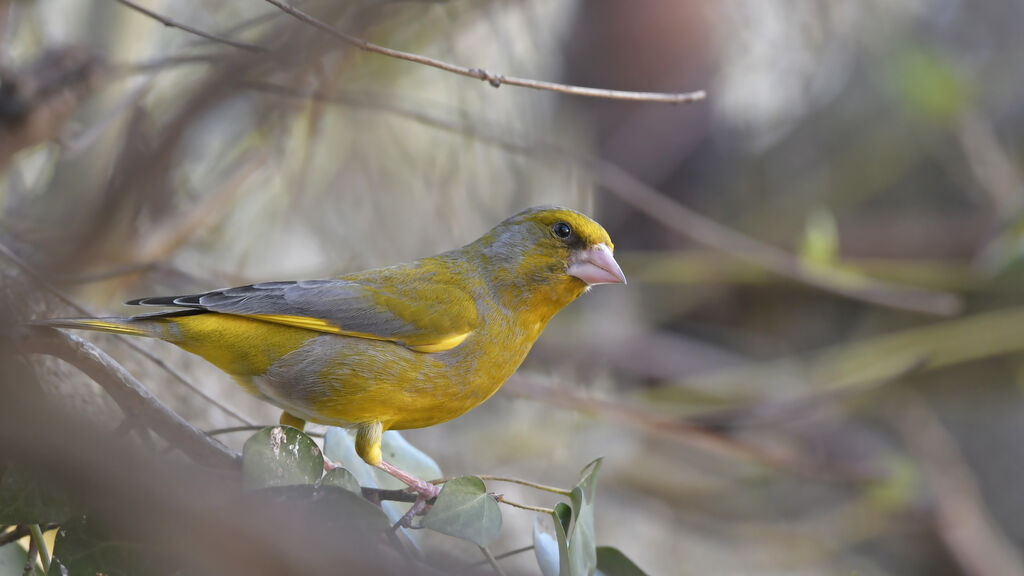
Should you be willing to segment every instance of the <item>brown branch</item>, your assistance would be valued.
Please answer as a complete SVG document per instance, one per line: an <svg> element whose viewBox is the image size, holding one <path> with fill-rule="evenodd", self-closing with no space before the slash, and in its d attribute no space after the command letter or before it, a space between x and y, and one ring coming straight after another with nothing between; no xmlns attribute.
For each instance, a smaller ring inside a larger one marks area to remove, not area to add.
<svg viewBox="0 0 1024 576"><path fill-rule="evenodd" d="M155 20L167 27L176 28L211 41L252 52L267 52L267 48L251 44L235 41L215 34L209 33L172 19L150 10L135 3L129 0L114 0L117 2L150 18Z"/></svg>
<svg viewBox="0 0 1024 576"><path fill-rule="evenodd" d="M976 576L999 574L1005 576L1024 576L1024 559L1012 542L998 527L989 514L971 470L959 452L955 442L936 416L922 400L914 399L907 406L904 416L899 422L901 432L924 473L926 481L930 486L936 531L965 574Z"/></svg>
<svg viewBox="0 0 1024 576"><path fill-rule="evenodd" d="M685 93L665 93L613 90L575 86L552 82L527 79L489 72L481 68L469 68L422 55L398 50L378 45L339 30L317 19L305 12L281 0L265 0L286 13L345 43L362 50L435 68L459 75L486 81L495 88L505 85L510 85L586 97L619 100L678 104L694 102L705 99L706 94L703 90Z"/></svg>
<svg viewBox="0 0 1024 576"><path fill-rule="evenodd" d="M36 538L31 538L29 542L29 546L27 551L26 562L22 571L22 576L30 576L35 570L37 564L36 560L39 555L38 544Z"/></svg>
<svg viewBox="0 0 1024 576"><path fill-rule="evenodd" d="M0 547L19 540L31 534L28 526L16 526L14 529L4 533L0 533ZM41 529L44 533L53 529L57 528L60 524L46 524L41 525Z"/></svg>
<svg viewBox="0 0 1024 576"><path fill-rule="evenodd" d="M134 342L127 340L125 345L137 352L160 368L188 389L225 413L246 425L253 425L251 421L206 393L188 380L180 373L154 354ZM32 267L4 244L0 243L0 253L17 266L49 292L64 303L81 313L89 317L97 317L91 311L77 303L44 278Z"/></svg>
<svg viewBox="0 0 1024 576"><path fill-rule="evenodd" d="M625 426L640 430L649 435L679 442L717 456L762 464L771 468L809 476L820 476L824 470L812 470L790 454L773 453L698 425L694 425L680 418L658 413L652 410L611 400L593 397L541 382L534 378L516 373L502 389L503 394L540 401L548 405L597 415Z"/></svg>
<svg viewBox="0 0 1024 576"><path fill-rule="evenodd" d="M317 99L337 104L390 113L432 127L473 137L527 157L549 162L553 159L568 161L590 172L595 181L611 193L670 230L697 243L772 272L786 278L855 300L896 309L948 317L958 312L961 306L959 298L949 293L907 287L832 269L820 269L807 266L786 251L741 233L692 210L613 164L591 155L577 152L553 142L536 138L519 139L511 130L476 119L470 123L461 117L454 119L444 118L425 111L437 107L426 103L407 107L380 95L336 94L313 91L305 94L287 86L261 82L245 82L242 86L290 98Z"/></svg>
<svg viewBox="0 0 1024 576"><path fill-rule="evenodd" d="M224 468L236 467L241 456L194 427L161 402L109 355L90 343L76 336L59 331L39 329L31 332L29 336L18 345L22 353L49 355L65 361L84 373L100 385L127 415L143 423L163 438L172 446L201 464Z"/></svg>

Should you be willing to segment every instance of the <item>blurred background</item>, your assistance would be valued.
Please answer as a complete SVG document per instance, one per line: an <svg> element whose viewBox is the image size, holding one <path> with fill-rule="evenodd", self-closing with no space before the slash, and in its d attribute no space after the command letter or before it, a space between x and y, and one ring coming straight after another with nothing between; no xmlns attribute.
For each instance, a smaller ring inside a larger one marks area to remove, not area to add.
<svg viewBox="0 0 1024 576"><path fill-rule="evenodd" d="M296 0L294 4L340 30L380 44L491 72L600 88L667 92L708 91L707 101L682 105L603 101L482 82L352 48L262 2L138 1L163 17L217 36L214 41L162 23L117 1L0 0L0 259L13 316L81 315L49 287L97 314L126 314L126 298L198 291L264 280L319 278L425 256L469 242L512 213L535 204L562 204L585 211L607 227L629 285L597 288L557 316L517 375L487 404L448 424L405 434L451 474L500 474L567 486L590 460L604 455L596 509L597 541L619 547L649 574L1024 574L1020 548L1024 538L1024 285L1024 180L1024 5L1013 1L899 0L829 3L810 0L417 2ZM276 421L278 411L244 394L220 371L166 343L139 342L236 415L197 395L116 337L90 336L184 418L203 430ZM48 365L42 385L78 414L102 419L118 410L99 388L73 373ZM529 544L533 513L507 510L501 543L506 550ZM534 574L537 565L526 555L507 564L511 573ZM550 506L541 495L511 488L508 497ZM237 450L249 433L219 436Z"/></svg>

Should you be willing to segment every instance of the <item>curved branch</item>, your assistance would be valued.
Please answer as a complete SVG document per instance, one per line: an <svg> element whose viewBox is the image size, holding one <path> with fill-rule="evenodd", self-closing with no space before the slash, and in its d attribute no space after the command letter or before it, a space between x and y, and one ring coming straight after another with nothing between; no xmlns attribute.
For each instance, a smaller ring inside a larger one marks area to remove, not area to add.
<svg viewBox="0 0 1024 576"><path fill-rule="evenodd" d="M117 2L150 18L162 24L167 27L176 28L211 41L247 51L260 53L268 51L264 48L259 46L236 41L214 34L206 32L179 22L143 7L129 0L114 0Z"/></svg>
<svg viewBox="0 0 1024 576"><path fill-rule="evenodd" d="M695 102L705 99L706 94L703 90L685 93L663 93L626 91L583 87L516 77L489 72L481 68L469 68L422 55L385 47L341 31L297 8L281 0L265 0L292 17L358 49L435 68L459 75L485 81L496 88L504 84L593 98L677 104Z"/></svg>
<svg viewBox="0 0 1024 576"><path fill-rule="evenodd" d="M201 464L222 468L236 467L241 456L194 427L166 406L111 357L94 345L76 336L59 331L38 329L30 332L30 336L18 344L20 351L27 354L43 354L61 359L84 373L100 385L127 415L142 422L174 447Z"/></svg>

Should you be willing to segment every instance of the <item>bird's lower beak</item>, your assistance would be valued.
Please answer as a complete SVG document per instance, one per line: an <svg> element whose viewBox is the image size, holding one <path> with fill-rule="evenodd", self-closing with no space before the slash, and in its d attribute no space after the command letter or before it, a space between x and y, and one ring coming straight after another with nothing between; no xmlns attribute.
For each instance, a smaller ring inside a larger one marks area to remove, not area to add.
<svg viewBox="0 0 1024 576"><path fill-rule="evenodd" d="M613 257L612 252L607 245L601 243L579 251L571 256L568 269L568 274L578 278L590 285L616 283L626 284L626 279L618 264Z"/></svg>

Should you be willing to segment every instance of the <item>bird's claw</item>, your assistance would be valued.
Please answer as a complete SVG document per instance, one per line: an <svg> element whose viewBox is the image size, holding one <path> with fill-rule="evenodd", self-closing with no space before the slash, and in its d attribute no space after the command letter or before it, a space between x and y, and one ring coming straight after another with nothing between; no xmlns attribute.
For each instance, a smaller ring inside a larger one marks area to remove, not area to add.
<svg viewBox="0 0 1024 576"><path fill-rule="evenodd" d="M412 525L412 519L416 516L426 514L432 504L428 501L433 499L429 499L419 492L417 499L410 508L391 528L392 533L400 528L408 528L413 529L418 527Z"/></svg>

